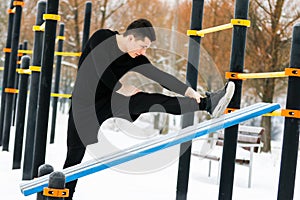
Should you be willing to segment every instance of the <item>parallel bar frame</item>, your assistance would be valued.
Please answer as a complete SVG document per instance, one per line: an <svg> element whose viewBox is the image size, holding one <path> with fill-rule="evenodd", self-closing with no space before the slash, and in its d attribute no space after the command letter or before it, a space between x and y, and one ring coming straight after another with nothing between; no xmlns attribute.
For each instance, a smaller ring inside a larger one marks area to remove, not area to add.
<svg viewBox="0 0 300 200"><path fill-rule="evenodd" d="M212 119L196 125L185 128L178 132L157 138L148 141L108 155L103 157L80 164L74 166L63 170L62 172L66 175L66 182L68 182L94 173L135 159L170 147L182 143L192 140L195 138L238 124L249 119L257 117L275 110L280 109L280 105L276 103L258 103L253 105L252 105L234 112L226 114L219 118ZM21 192L26 196L42 191L44 187L48 186L49 175L48 175L23 183L20 186Z"/></svg>

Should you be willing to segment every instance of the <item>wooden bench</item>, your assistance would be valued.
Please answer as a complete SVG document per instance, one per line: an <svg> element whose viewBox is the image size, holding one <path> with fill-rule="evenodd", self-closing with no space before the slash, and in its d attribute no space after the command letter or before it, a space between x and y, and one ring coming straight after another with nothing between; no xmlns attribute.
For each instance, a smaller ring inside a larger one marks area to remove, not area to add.
<svg viewBox="0 0 300 200"><path fill-rule="evenodd" d="M249 189L251 186L252 167L253 161L253 154L259 152L261 145L261 137L264 131L264 127L245 126L241 125L239 126L237 147L240 147L248 151L249 151L249 157L240 159L241 158L236 158L235 162L236 164L249 167L248 184ZM221 155L201 155L201 153L197 152L192 152L192 155L209 160L209 171L208 175L210 178L211 172L211 161L216 161L219 163L218 176L218 184L220 179L221 161ZM219 146L223 146L224 138L224 131L220 131L218 134L217 138L207 138L208 140L216 142L215 143L215 145Z"/></svg>

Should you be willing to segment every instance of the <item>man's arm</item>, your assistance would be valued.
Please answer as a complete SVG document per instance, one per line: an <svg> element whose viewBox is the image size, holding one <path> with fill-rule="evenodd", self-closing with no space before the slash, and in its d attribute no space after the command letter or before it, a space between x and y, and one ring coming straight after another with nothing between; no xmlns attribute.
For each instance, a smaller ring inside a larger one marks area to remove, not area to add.
<svg viewBox="0 0 300 200"><path fill-rule="evenodd" d="M118 90L116 92L125 96L131 96L137 94L137 93L143 91L135 87L130 85L126 85L122 84L121 88Z"/></svg>
<svg viewBox="0 0 300 200"><path fill-rule="evenodd" d="M176 93L195 99L199 104L200 102L200 94L187 85L183 83L175 77L167 73L162 71L150 63L146 63L146 64L141 65L132 69L132 70L141 74L154 81L158 83L165 88Z"/></svg>
<svg viewBox="0 0 300 200"><path fill-rule="evenodd" d="M158 83L163 87L169 90L182 95L185 95L185 91L187 90L188 86L180 81L178 79L171 75L165 72L164 72L151 64L152 63L147 63L134 68L133 71L137 72L154 81Z"/></svg>

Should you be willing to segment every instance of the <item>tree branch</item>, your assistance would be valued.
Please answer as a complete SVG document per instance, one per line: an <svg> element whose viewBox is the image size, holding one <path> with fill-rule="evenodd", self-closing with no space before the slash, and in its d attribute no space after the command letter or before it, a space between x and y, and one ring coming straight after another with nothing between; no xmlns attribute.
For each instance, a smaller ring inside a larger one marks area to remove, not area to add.
<svg viewBox="0 0 300 200"><path fill-rule="evenodd" d="M268 8L266 8L257 0L255 0L255 1L259 7L263 9L267 14L271 16L272 14L272 10L271 12L266 9Z"/></svg>
<svg viewBox="0 0 300 200"><path fill-rule="evenodd" d="M300 13L298 13L298 15L293 19L286 24L280 31L281 32L282 32L286 29L293 24L294 24L294 22L300 19Z"/></svg>
<svg viewBox="0 0 300 200"><path fill-rule="evenodd" d="M109 13L105 18L106 19L107 19L120 8L124 5L126 4L124 2L122 3L116 8Z"/></svg>

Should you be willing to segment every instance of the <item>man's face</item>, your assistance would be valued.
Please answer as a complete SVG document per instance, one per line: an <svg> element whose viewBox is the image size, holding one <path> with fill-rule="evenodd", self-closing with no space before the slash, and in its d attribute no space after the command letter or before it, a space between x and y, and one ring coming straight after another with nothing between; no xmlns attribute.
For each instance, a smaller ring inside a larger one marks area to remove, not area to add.
<svg viewBox="0 0 300 200"><path fill-rule="evenodd" d="M144 40L138 39L136 39L133 35L129 35L128 38L128 51L127 51L129 55L133 58L134 58L140 55L145 55L147 49L150 47L151 43L150 39L147 37L144 38Z"/></svg>

